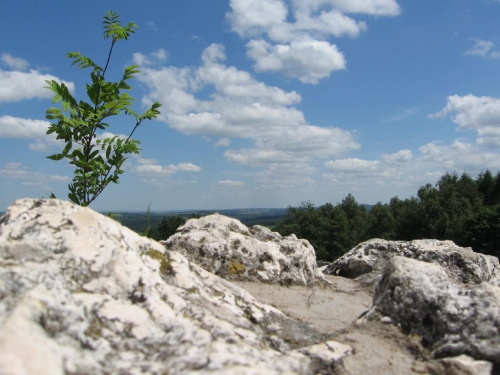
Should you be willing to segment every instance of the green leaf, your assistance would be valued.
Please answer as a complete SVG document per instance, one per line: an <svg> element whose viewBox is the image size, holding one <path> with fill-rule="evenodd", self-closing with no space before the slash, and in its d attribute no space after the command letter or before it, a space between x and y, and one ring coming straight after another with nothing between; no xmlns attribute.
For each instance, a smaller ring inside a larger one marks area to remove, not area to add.
<svg viewBox="0 0 500 375"><path fill-rule="evenodd" d="M55 161L60 160L64 158L64 155L62 154L52 154L54 155L47 156L48 159L55 160Z"/></svg>

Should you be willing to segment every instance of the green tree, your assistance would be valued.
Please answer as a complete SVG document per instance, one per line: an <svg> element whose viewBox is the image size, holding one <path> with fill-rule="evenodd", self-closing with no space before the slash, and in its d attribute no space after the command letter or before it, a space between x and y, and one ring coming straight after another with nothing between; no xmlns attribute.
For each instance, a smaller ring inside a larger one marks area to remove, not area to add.
<svg viewBox="0 0 500 375"><path fill-rule="evenodd" d="M161 240L167 240L171 236L176 233L177 229L181 226L185 224L186 220L179 216L164 216L158 225L158 226L151 228L148 237L152 238L158 241Z"/></svg>
<svg viewBox="0 0 500 375"><path fill-rule="evenodd" d="M484 172L480 173L477 181L478 189L483 196L485 205L491 205L495 204L496 196L496 181L491 172L488 169Z"/></svg>
<svg viewBox="0 0 500 375"><path fill-rule="evenodd" d="M133 21L122 27L118 14L111 11L105 13L103 22L104 38L111 41L104 68L79 52L68 52L67 57L73 60L73 65L80 69L91 68L90 78L91 82L85 85L89 101L77 100L72 95L66 85L53 80L47 82L48 88L54 92L53 103L61 103L61 108L50 107L46 112L46 118L55 122L49 126L47 134L55 133L57 138L66 142L62 152L48 157L53 160L67 159L75 167L73 181L68 187L69 191L68 198L73 202L86 207L93 202L111 182L118 183L120 175L124 172L122 167L128 155L140 153L139 142L131 137L144 120L152 120L158 116L160 104L156 102L143 113L139 114L132 110L134 99L126 92L132 89L128 83L139 71L136 65L126 67L121 79L116 82L106 81L106 76L115 44L121 40L127 40L137 27ZM132 116L135 124L126 139L116 136L100 139L98 133L109 128L108 119L119 114Z"/></svg>
<svg viewBox="0 0 500 375"><path fill-rule="evenodd" d="M391 209L389 205L378 202L369 210L368 215L368 219L365 237L369 238L373 238L394 239L394 235L395 225L394 218Z"/></svg>
<svg viewBox="0 0 500 375"><path fill-rule="evenodd" d="M341 209L344 211L347 218L348 224L348 243L349 249L345 250L348 251L352 247L356 245L366 239L365 236L367 220L367 213L366 209L362 206L358 204L354 197L349 193L348 196L343 199L340 205Z"/></svg>

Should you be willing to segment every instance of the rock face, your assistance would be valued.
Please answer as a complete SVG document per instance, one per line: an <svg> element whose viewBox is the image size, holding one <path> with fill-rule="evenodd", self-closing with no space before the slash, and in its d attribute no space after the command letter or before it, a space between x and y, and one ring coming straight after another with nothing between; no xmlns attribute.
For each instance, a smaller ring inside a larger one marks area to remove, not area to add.
<svg viewBox="0 0 500 375"><path fill-rule="evenodd" d="M288 317L273 307L259 303L247 292L191 263L182 255L154 241L141 237L114 221L91 210L53 199L23 199L15 202L0 220L0 373L12 375L29 374L43 375L66 374L236 374L297 374L330 373L338 360L350 352L349 347L330 341L323 342L323 337L306 325ZM253 237L236 223L233 236L226 237L233 243L240 238L240 253L248 240L253 243L274 235L261 230ZM282 258L272 264L265 258L261 263L275 272L275 278L288 271L278 267ZM305 282L315 276L312 260L306 275L294 270ZM267 252L285 247L269 238ZM304 241L303 248L307 252L310 247ZM208 235L200 230L198 236Z"/></svg>
<svg viewBox="0 0 500 375"><path fill-rule="evenodd" d="M466 354L478 359L494 362L498 371L500 364L500 288L487 283L464 285L457 284L444 268L436 264L431 264L413 259L401 257L393 257L388 263L377 286L372 311L377 311L398 323L407 331L419 334L422 338L422 342L431 349L436 357L456 356Z"/></svg>
<svg viewBox="0 0 500 375"><path fill-rule="evenodd" d="M257 280L271 283L308 285L319 280L323 280L322 275L317 266L315 253L313 247L305 240L300 240L294 235L283 237L278 233L272 232L267 228L260 226L248 228L239 221L222 215L215 214L196 219L189 219L185 225L179 228L178 232L167 240L162 242L169 250L177 251L206 270L227 279L234 280Z"/></svg>
<svg viewBox="0 0 500 375"><path fill-rule="evenodd" d="M429 263L439 264L443 266L450 277L458 283L475 283L488 282L495 285L500 285L500 266L498 258L474 252L469 248L461 248L451 241L425 240L403 241L388 241L380 239L372 239L358 245L338 259L323 269L324 273L352 278L371 273L374 281L378 281L379 276L383 271L388 261L395 256L401 256L418 260Z"/></svg>

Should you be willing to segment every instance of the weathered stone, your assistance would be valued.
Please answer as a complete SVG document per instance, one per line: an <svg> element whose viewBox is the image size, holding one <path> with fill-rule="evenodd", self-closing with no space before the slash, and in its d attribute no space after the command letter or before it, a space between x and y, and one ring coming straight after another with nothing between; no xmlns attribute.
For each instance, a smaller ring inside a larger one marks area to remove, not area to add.
<svg viewBox="0 0 500 375"><path fill-rule="evenodd" d="M445 271L441 266L403 257L393 257L389 262L376 289L372 311L378 311L384 316L389 316L395 323L399 323L406 331L419 334L422 338L422 342L431 349L436 358L466 354L477 359L491 361L498 366L500 362L500 288L487 283L465 285L457 284Z"/></svg>
<svg viewBox="0 0 500 375"><path fill-rule="evenodd" d="M458 247L453 241L425 240L403 241L388 241L380 239L372 239L358 245L335 261L322 269L323 273L353 278L361 277L369 283L374 283L379 280L380 275L383 271L388 260L395 256L402 256L430 263L434 263L443 266L450 277L457 282L466 283L475 283L488 282L495 285L500 285L500 266L498 258L474 252L471 248Z"/></svg>
<svg viewBox="0 0 500 375"><path fill-rule="evenodd" d="M318 269L314 250L307 240L300 240L294 235L285 237L262 226L255 226L249 229L239 221L222 215L215 214L196 219L189 219L185 225L179 228L178 232L162 243L170 250L177 251L206 270L227 279L234 280L259 280L265 282L308 285L319 280L324 280Z"/></svg>
<svg viewBox="0 0 500 375"><path fill-rule="evenodd" d="M461 356L444 358L440 359L428 364L427 369L430 375L491 375L493 370L492 362L484 361L479 361L465 355L459 355Z"/></svg>
<svg viewBox="0 0 500 375"><path fill-rule="evenodd" d="M12 375L31 374L181 374L311 374L318 368L332 368L343 352L329 342L321 344L323 337L307 325L292 319L270 306L259 303L244 290L202 269L177 252L167 250L161 244L138 235L110 219L91 210L53 199L17 200L0 220L0 373ZM245 236L245 229L233 223L233 227Z"/></svg>

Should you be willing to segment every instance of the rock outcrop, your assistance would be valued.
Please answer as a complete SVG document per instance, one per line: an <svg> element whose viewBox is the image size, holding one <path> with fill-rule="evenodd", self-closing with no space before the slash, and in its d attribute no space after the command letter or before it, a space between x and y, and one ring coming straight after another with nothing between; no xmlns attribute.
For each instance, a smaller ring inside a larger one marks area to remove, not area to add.
<svg viewBox="0 0 500 375"><path fill-rule="evenodd" d="M368 241L361 243L332 263L321 270L326 274L330 274L353 278L365 275L364 278L374 283L379 279L387 263L392 257L401 256L431 263L442 265L449 276L458 283L475 283L488 282L495 285L500 285L500 266L498 258L474 252L471 248L458 247L453 241L425 240L403 241L388 241L380 239L373 239Z"/></svg>
<svg viewBox="0 0 500 375"><path fill-rule="evenodd" d="M257 280L271 283L308 285L324 279L318 269L314 250L308 241L299 239L294 235L285 237L262 226L255 226L248 228L239 221L222 215L215 214L196 219L189 219L185 225L179 228L178 232L162 243L170 250L177 251L206 270L229 280Z"/></svg>
<svg viewBox="0 0 500 375"><path fill-rule="evenodd" d="M103 374L298 374L331 373L339 360L351 351L348 346L327 340L307 325L288 317L273 307L259 303L247 292L193 264L176 251L168 250L161 244L138 235L114 221L91 210L53 199L23 199L15 202L0 219L0 373L12 375ZM214 242L207 250L232 243L243 256L246 243L258 244L258 237L275 236L262 230L252 236L234 221L234 235L224 237L224 243ZM286 273L284 255L273 262L267 258L259 259L254 259L276 277ZM273 255L284 248L271 238L258 256ZM293 271L306 282L315 276L314 264L311 259L305 272ZM211 244L209 234L200 230L191 232L201 243L203 235ZM307 243L303 242L302 250L308 254L311 250Z"/></svg>
<svg viewBox="0 0 500 375"><path fill-rule="evenodd" d="M423 344L431 349L436 358L466 354L476 359L489 361L495 364L498 371L500 364L500 288L487 283L463 285L458 283L447 273L445 268L438 265L398 256L389 260L376 289L372 311L377 311L403 327L408 332L415 333L421 336Z"/></svg>

